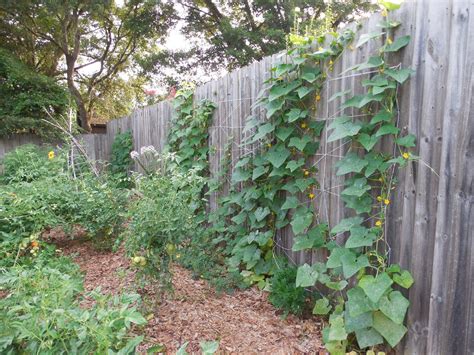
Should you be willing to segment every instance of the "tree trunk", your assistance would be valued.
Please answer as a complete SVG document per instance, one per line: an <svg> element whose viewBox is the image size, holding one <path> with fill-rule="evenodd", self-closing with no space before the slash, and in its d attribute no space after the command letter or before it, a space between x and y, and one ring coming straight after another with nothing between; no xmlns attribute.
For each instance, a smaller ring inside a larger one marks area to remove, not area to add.
<svg viewBox="0 0 474 355"><path fill-rule="evenodd" d="M91 131L90 118L87 110L85 106L84 100L81 94L75 85L74 81L74 77L75 65L76 61L74 57L66 56L67 72L67 82L68 88L74 99L78 109L78 122L81 128L82 128L89 132Z"/></svg>

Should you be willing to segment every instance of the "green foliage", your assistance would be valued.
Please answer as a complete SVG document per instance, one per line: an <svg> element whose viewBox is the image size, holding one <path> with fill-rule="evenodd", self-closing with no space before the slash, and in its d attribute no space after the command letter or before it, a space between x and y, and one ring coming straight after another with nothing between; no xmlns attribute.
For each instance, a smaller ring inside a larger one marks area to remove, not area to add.
<svg viewBox="0 0 474 355"><path fill-rule="evenodd" d="M74 226L79 225L85 230L96 244L111 248L111 239L119 233L124 221L124 207L127 201L126 192L116 189L109 183L85 172L80 178L72 178L66 168L64 152L57 149L54 157L48 158L48 149L43 149L32 146L23 146L14 151L7 154L5 158L5 166L8 173L2 178L9 184L0 186L0 239L2 262L10 265L20 256L28 256L29 248L21 248L22 244L38 239L38 235L47 229L59 226L66 231L71 231Z"/></svg>
<svg viewBox="0 0 474 355"><path fill-rule="evenodd" d="M17 59L10 53L0 48L0 136L4 136L16 133L32 133L50 138L55 136L54 132L48 124L42 121L42 119L51 120L46 111L48 111L53 120L60 120L60 116L65 113L69 103L69 97L65 88L57 84L55 80L35 72Z"/></svg>
<svg viewBox="0 0 474 355"><path fill-rule="evenodd" d="M131 131L126 132L117 134L114 139L112 147L109 170L111 175L113 179L117 181L117 185L120 187L129 187L130 185L129 175L133 162L130 154L133 148L133 137Z"/></svg>
<svg viewBox="0 0 474 355"><path fill-rule="evenodd" d="M169 169L153 173L147 176L137 176L135 181L137 198L133 202L129 209L130 222L123 236L125 240L125 246L128 254L136 265L140 267L140 272L142 276L160 279L165 287L170 282L169 263L175 257L178 246L196 231L198 223L195 217L195 212L200 206L200 195L203 182L194 169L185 173L176 166L168 165Z"/></svg>
<svg viewBox="0 0 474 355"><path fill-rule="evenodd" d="M5 155L3 159L3 175L0 176L0 181L9 184L21 182L29 182L51 176L51 172L59 172L65 167L66 162L63 156L56 156L54 149L44 147L42 148L31 144L27 144L21 146ZM49 159L49 155L54 158Z"/></svg>
<svg viewBox="0 0 474 355"><path fill-rule="evenodd" d="M306 298L310 295L303 287L296 287L297 267L286 266L276 271L275 272L270 281L271 285L271 290L269 296L269 300L275 307L284 311L285 315L289 313L297 315L302 315L307 308Z"/></svg>
<svg viewBox="0 0 474 355"><path fill-rule="evenodd" d="M146 321L141 314L137 312L135 304L139 301L139 295L124 295L112 297L101 295L97 290L84 295L95 301L91 308L85 309L80 306L82 287L82 281L78 267L66 258L57 258L49 254L46 259L39 259L31 265L12 267L0 275L0 290L8 295L0 299L0 353L31 353L52 354L75 353L108 353L133 354L142 337L133 337L129 334L132 324L143 325Z"/></svg>

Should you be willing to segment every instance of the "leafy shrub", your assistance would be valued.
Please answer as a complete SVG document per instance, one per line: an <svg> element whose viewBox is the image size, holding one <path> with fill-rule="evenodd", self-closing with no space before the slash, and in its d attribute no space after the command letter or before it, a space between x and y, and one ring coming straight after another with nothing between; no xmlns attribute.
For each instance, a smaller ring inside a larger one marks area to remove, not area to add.
<svg viewBox="0 0 474 355"><path fill-rule="evenodd" d="M302 315L305 310L307 305L306 303L307 293L304 288L295 286L297 272L297 267L287 266L277 270L271 279L271 291L269 297L269 301L277 308L283 310L285 315L291 313L297 315Z"/></svg>
<svg viewBox="0 0 474 355"><path fill-rule="evenodd" d="M170 168L145 176L139 175L135 176L136 193L137 197L129 209L130 223L124 236L126 249L129 256L133 257L134 263L141 265L142 269L141 275L162 279L166 284L169 273L168 266L171 258L175 256L177 247L191 234L197 229L197 222L194 215L195 210L199 207L199 196L202 185L201 177L197 176L194 170L184 173L171 164L165 164ZM168 163L171 158L169 156L164 159Z"/></svg>
<svg viewBox="0 0 474 355"><path fill-rule="evenodd" d="M0 288L9 295L0 299L0 353L22 353L60 354L67 353L114 353L118 351L122 354L132 354L142 337L132 338L129 333L132 324L144 325L147 321L136 310L135 303L139 301L139 295L123 295L112 298L100 294L97 290L88 294L96 303L89 309L84 309L79 306L81 300L78 296L82 289L82 282L78 267L66 258L49 258L47 262L11 268L0 276Z"/></svg>
<svg viewBox="0 0 474 355"><path fill-rule="evenodd" d="M117 183L119 187L129 187L130 185L129 173L133 163L133 159L129 156L133 148L133 137L131 132L127 131L116 135L113 143L112 147L109 170L112 177Z"/></svg>
<svg viewBox="0 0 474 355"><path fill-rule="evenodd" d="M62 172L65 165L65 159L62 155L58 154L52 148L40 147L30 144L19 146L17 149L6 154L3 159L3 174L0 179L5 183L28 182L41 178L50 176L53 174Z"/></svg>
<svg viewBox="0 0 474 355"><path fill-rule="evenodd" d="M0 48L0 136L23 132L31 132L43 136L50 137L56 135L49 125L40 119L50 119L45 110L49 111L54 120L58 117L65 112L69 104L69 95L66 89L60 85L53 79L35 72L17 59L12 54Z"/></svg>

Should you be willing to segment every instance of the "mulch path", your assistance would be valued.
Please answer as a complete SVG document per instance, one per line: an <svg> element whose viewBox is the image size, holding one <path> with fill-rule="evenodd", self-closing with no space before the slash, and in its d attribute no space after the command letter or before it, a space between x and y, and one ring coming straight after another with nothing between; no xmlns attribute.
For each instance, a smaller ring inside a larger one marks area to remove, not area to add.
<svg viewBox="0 0 474 355"><path fill-rule="evenodd" d="M140 351L154 344L164 344L168 353L174 353L184 342L189 342L187 353L200 353L199 341L220 340L219 354L327 354L321 343L321 325L317 318L301 319L290 315L285 319L281 318L278 311L267 301L267 293L254 288L227 294L217 294L205 280L194 280L186 269L179 266L173 266L173 294L161 300L145 328L146 340ZM62 243L61 248L66 255L71 255L79 265L85 276L85 288L87 292L100 286L103 293L117 294L134 288L134 270L120 249L117 253L96 250L88 243L77 239L68 243Z"/></svg>

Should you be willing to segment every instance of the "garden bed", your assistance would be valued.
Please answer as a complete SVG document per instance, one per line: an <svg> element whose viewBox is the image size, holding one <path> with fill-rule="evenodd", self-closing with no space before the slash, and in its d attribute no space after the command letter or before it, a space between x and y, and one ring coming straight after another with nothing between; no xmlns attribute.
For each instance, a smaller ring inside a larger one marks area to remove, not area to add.
<svg viewBox="0 0 474 355"><path fill-rule="evenodd" d="M145 329L146 339L140 350L155 344L163 344L169 353L174 353L184 342L190 342L186 350L191 353L199 352L199 342L205 340L220 340L219 351L226 353L265 354L300 353L325 353L321 340L320 332L322 325L318 319L301 319L291 315L284 319L267 300L267 293L254 288L243 291L237 291L232 294L217 294L205 280L194 280L189 271L175 264L173 268L173 294L165 298L156 308ZM115 294L134 287L133 280L134 269L121 251L115 253L107 251L99 251L86 242L77 240L64 245L63 252L73 257L85 275L84 287L88 292L101 285L102 292Z"/></svg>

